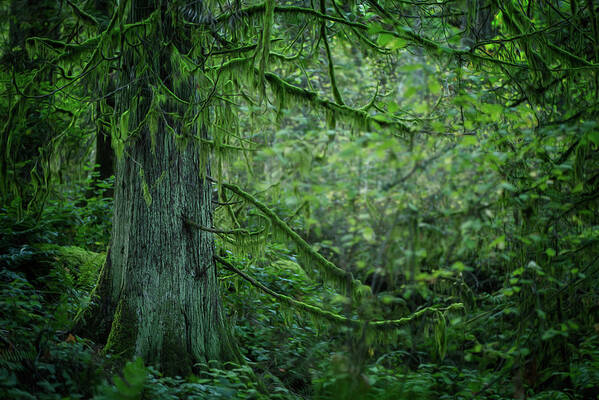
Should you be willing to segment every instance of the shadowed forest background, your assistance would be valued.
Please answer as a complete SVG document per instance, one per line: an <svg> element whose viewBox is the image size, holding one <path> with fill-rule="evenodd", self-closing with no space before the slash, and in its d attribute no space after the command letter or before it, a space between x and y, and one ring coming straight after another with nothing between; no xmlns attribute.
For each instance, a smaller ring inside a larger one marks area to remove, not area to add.
<svg viewBox="0 0 599 400"><path fill-rule="evenodd" d="M0 399L599 399L599 3L592 0L299 0L295 1L209 0L1 0L0 9Z"/></svg>

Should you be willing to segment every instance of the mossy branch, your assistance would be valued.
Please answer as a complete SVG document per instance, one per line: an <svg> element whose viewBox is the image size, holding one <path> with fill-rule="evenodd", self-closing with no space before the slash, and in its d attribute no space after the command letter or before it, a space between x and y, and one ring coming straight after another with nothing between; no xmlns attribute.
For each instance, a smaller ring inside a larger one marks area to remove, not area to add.
<svg viewBox="0 0 599 400"><path fill-rule="evenodd" d="M356 22L348 21L343 18L328 15L317 11L311 8L296 6L274 6L274 13L286 14L301 14L311 16L330 21L335 22L365 30L367 30L366 25ZM229 12L222 14L216 18L217 22L222 23L234 16L242 15L244 16L248 16L259 13L263 13L266 8L265 3L262 3L243 8L237 11Z"/></svg>
<svg viewBox="0 0 599 400"><path fill-rule="evenodd" d="M67 0L67 4L72 8L74 14L82 21L92 26L97 26L98 22L94 16L88 13L78 6L71 1Z"/></svg>
<svg viewBox="0 0 599 400"><path fill-rule="evenodd" d="M303 255L312 261L321 273L325 281L328 277L335 285L346 292L350 292L359 298L365 292L370 292L370 288L364 285L358 280L354 278L352 274L338 267L316 251L268 207L250 194L244 191L237 186L232 184L222 183L222 187L232 192L254 206L268 218L276 229L295 244ZM309 268L303 267L307 273L312 274Z"/></svg>
<svg viewBox="0 0 599 400"><path fill-rule="evenodd" d="M289 296L275 292L255 279L241 271L226 260L218 256L214 256L215 261L221 264L226 269L238 275L255 287L266 293L289 306L295 307L310 314L340 325L350 326L358 328L374 328L383 330L400 328L410 322L427 314L459 310L464 308L462 303L455 303L445 307L441 307L435 306L427 307L415 312L408 316L393 320L366 321L357 319L352 319L304 302L296 300Z"/></svg>
<svg viewBox="0 0 599 400"><path fill-rule="evenodd" d="M412 132L412 128L401 121L385 120L373 117L363 110L354 108L327 100L319 96L317 92L308 90L291 84L284 80L274 73L265 73L265 77L275 93L279 95L287 95L292 97L297 100L303 101L313 106L322 108L332 113L347 117L356 125L361 128L368 129L371 122L374 122L382 127L396 128L403 133L408 133Z"/></svg>
<svg viewBox="0 0 599 400"><path fill-rule="evenodd" d="M309 304L296 300L289 296L283 294L277 293L243 272L221 257L215 255L214 259L228 270L238 275L255 287L288 305L296 307L311 314L324 318L330 321L342 324L345 324L349 321L354 321L342 316Z"/></svg>
<svg viewBox="0 0 599 400"><path fill-rule="evenodd" d="M288 100L294 101L299 104L305 104L317 109L323 109L331 116L335 119L342 117L354 127L365 130L369 129L371 123L375 123L379 126L385 128L395 128L401 133L412 133L412 128L400 120L385 119L381 116L373 116L366 112L365 108L360 109L354 108L325 99L319 96L317 92L313 91L291 84L272 72L265 72L264 77L281 105L289 106ZM260 72L255 66L252 70L252 59L248 57L240 57L232 59L217 66L209 67L208 70L237 72L251 82L256 76L260 76Z"/></svg>
<svg viewBox="0 0 599 400"><path fill-rule="evenodd" d="M384 32L409 41L422 47L434 53L450 56L487 62L495 64L506 65L526 69L531 68L525 64L519 64L478 54L473 51L453 49L449 47L441 45L432 40L413 32L405 27L374 0L367 1L383 16L389 20L393 25L396 31L388 31ZM282 14L302 14L320 19L337 23L353 28L357 31L368 32L369 26L364 23L347 20L343 18L324 14L311 8L295 6L275 6L274 12ZM243 8L237 11L222 14L215 20L222 23L234 16L242 15L249 16L255 14L265 12L265 4L261 3L255 5ZM365 38L371 46L381 50L377 45Z"/></svg>
<svg viewBox="0 0 599 400"><path fill-rule="evenodd" d="M115 27L119 16L123 14L126 5L129 1L124 0L119 3L119 5L117 9L113 15L106 29L100 34L100 38L97 45L94 50L87 64L83 68L81 74L85 74L92 65L94 61L101 53L101 49L105 40L108 38Z"/></svg>

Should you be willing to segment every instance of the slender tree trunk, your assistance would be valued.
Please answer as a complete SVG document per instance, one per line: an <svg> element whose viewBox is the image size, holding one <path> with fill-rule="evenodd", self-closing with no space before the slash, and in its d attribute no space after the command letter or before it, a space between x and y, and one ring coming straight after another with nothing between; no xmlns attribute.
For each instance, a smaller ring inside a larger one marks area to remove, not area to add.
<svg viewBox="0 0 599 400"><path fill-rule="evenodd" d="M98 122L98 125L96 133L95 158L95 171L99 174L93 184L94 188L97 188L99 183L108 179L114 174L114 162L115 164L114 156L114 152L111 145L111 135L102 124L102 122ZM113 197L113 189L108 189L103 192L104 197ZM100 105L97 106L98 115L100 115Z"/></svg>
<svg viewBox="0 0 599 400"><path fill-rule="evenodd" d="M466 0L467 12L463 21L464 27L466 31L463 38L463 41L466 46L472 46L478 42L491 39L496 33L492 25L493 20L497 12L497 9L493 2L488 0Z"/></svg>
<svg viewBox="0 0 599 400"><path fill-rule="evenodd" d="M114 95L110 94L105 98L103 98L104 93L99 93L100 100L96 104L96 120L97 127L96 132L95 155L95 171L98 173L97 180L92 183L92 189L96 189L99 183L111 177L115 172L115 165L114 152L111 145L111 133L106 124L107 120L106 116L107 110L114 111ZM113 12L114 6L110 0L95 0L94 5L95 12L108 20ZM106 78L105 91L111 93L115 90L114 79L110 73ZM109 189L103 192L104 197L113 197L113 189ZM100 33L106 28L106 24L101 24L99 28Z"/></svg>
<svg viewBox="0 0 599 400"><path fill-rule="evenodd" d="M162 24L154 35L143 38L144 49L124 50L118 86L123 88L115 102L116 114L121 120L114 123L127 126L130 132L141 128L125 140L125 150L117 159L113 229L110 249L94 295L95 303L86 314L85 326L96 330L95 340L106 340L105 350L124 357L141 356L146 362L156 365L166 374L184 374L190 372L193 363L210 359L223 360L235 358L235 351L224 323L219 297L215 265L213 260L214 243L212 234L189 226L184 221L184 217L204 226L212 226L211 184L204 177L209 171L209 158L199 142L190 139L186 146L177 135L187 129L182 121L187 107L193 107L196 82L192 77L175 85L170 62L173 48L165 43L171 40L176 43L176 34L169 21L177 20L167 14L160 17ZM173 100L161 100L161 112L154 132L143 122L156 95L158 76L164 85L177 87L176 95L190 101L189 106ZM148 17L158 7L163 13L176 8L164 0L132 0L129 22L136 22ZM122 115L128 115L129 122L124 124ZM147 62L150 68L143 69L142 62ZM193 137L199 132L187 132Z"/></svg>

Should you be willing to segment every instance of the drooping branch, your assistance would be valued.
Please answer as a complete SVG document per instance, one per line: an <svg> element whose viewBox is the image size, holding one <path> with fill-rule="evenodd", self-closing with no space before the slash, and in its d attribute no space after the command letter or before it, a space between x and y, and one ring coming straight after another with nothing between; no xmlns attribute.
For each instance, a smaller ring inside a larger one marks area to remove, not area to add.
<svg viewBox="0 0 599 400"><path fill-rule="evenodd" d="M221 257L215 255L214 259L228 270L238 275L255 287L288 305L296 307L302 310L321 317L333 322L342 324L347 323L350 321L355 322L360 322L356 320L350 320L345 317L306 303L294 299L289 296L275 292L269 288L243 272Z"/></svg>
<svg viewBox="0 0 599 400"><path fill-rule="evenodd" d="M250 194L244 191L236 185L226 183L222 183L222 187L232 192L246 201L252 204L270 220L277 233L293 242L297 247L303 257L317 267L321 274L324 280L332 281L335 285L346 292L353 293L356 297L360 297L364 294L370 292L370 288L362 284L359 280L355 279L351 273L340 268L328 260L315 250L277 215L263 203ZM302 266L309 275L313 275L311 269L304 266Z"/></svg>
<svg viewBox="0 0 599 400"><path fill-rule="evenodd" d="M403 134L412 132L413 128L403 122L396 119L388 119L384 116L378 115L371 115L366 111L370 106L359 108L355 108L345 105L341 105L329 100L322 98L316 91L312 91L292 84L288 82L272 72L265 72L264 77L281 105L288 104L286 100L290 100L299 104L309 105L315 109L322 109L335 119L342 117L354 127L365 130L369 129L372 122L383 128L394 128ZM249 82L259 75L259 70L252 67L252 59L249 57L238 57L225 62L218 66L210 67L211 70L239 72L238 76L244 76Z"/></svg>
<svg viewBox="0 0 599 400"><path fill-rule="evenodd" d="M305 102L311 105L322 108L329 112L343 116L348 117L353 124L365 129L368 129L371 122L375 123L382 127L396 128L402 133L408 133L412 132L412 128L403 122L396 120L388 120L372 116L363 109L358 109L343 105L324 99L314 92L289 83L273 73L266 73L265 78L275 93L280 96L290 96L300 102Z"/></svg>
<svg viewBox="0 0 599 400"><path fill-rule="evenodd" d="M464 307L462 303L455 303L445 307L439 307L435 306L427 307L415 312L408 316L393 320L366 321L357 319L352 319L304 302L296 300L289 296L275 292L255 279L243 272L221 257L215 255L214 259L226 269L238 275L255 287L289 306L295 307L312 315L323 318L331 322L341 325L352 326L357 328L368 327L384 330L393 329L397 329L416 319L428 314L460 310Z"/></svg>

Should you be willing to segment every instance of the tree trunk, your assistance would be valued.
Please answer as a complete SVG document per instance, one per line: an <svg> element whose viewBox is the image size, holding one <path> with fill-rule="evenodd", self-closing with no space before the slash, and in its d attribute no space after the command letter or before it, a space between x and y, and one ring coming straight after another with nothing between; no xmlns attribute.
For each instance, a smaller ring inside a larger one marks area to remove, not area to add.
<svg viewBox="0 0 599 400"><path fill-rule="evenodd" d="M93 194L93 189L97 189L99 183L106 180L114 175L115 167L114 152L111 145L111 134L106 123L107 119L106 116L114 111L114 95L111 95L115 89L113 78L110 73L105 78L106 82L104 90L110 94L104 98L105 94L100 92L98 95L101 99L96 102L96 132L95 155L94 169L98 175L94 180L89 195ZM97 14L107 20L110 18L113 11L113 5L111 1L105 0L95 0L94 5L94 9ZM113 189L109 188L103 192L103 197L113 197ZM105 29L107 24L100 24L98 35Z"/></svg>
<svg viewBox="0 0 599 400"><path fill-rule="evenodd" d="M105 350L125 358L140 356L148 363L156 365L166 374L189 374L194 363L211 359L221 360L234 359L236 354L225 326L219 298L216 270L213 258L214 243L212 234L189 226L184 221L184 217L204 226L212 226L211 184L203 177L209 172L207 151L200 149L202 143L191 141L185 146L174 135L186 131L181 117L194 102L195 80L191 78L179 85L172 85L173 73L169 65L172 48L165 44L167 38L174 41L173 26L168 27L168 21L177 20L169 15L161 15L162 26L151 36L145 37L142 59L139 50L124 49L118 86L124 88L115 100L116 116L129 115L128 131L133 131L139 126L140 130L128 137L124 153L117 157L113 227L110 249L94 294L95 304L87 311L85 325L97 330L94 340L107 340ZM157 74L165 85L177 86L177 97L190 99L190 106L171 100L161 102L161 115L152 136L147 124L142 123L155 95ZM132 2L129 22L136 22L148 17L160 1L141 0ZM139 72L142 61L151 67ZM168 9L167 2L163 1L162 13ZM198 132L187 132L196 137Z"/></svg>
<svg viewBox="0 0 599 400"><path fill-rule="evenodd" d="M114 173L114 152L111 145L110 131L108 133L106 127L102 125L102 122L98 121L97 124L95 150L95 156L94 169L98 174L92 183L92 189L97 189L100 183L105 181L111 177ZM103 193L103 197L113 197L113 188L108 188ZM98 104L96 108L98 117L101 114L101 106Z"/></svg>
<svg viewBox="0 0 599 400"><path fill-rule="evenodd" d="M216 271L213 259L214 245L211 234L185 225L183 215L205 226L212 226L211 187L207 180L202 179L198 152L192 145L182 151L178 150L171 135L159 131L162 141L156 145L156 154L152 154L150 140L142 137L131 149L130 154L117 164L117 179L115 193L114 225L109 261L106 266L110 271L113 303L116 309L106 349L117 354L142 356L147 362L159 364L164 373L185 373L194 362L210 359L219 359L224 355L223 346L226 342L217 284ZM141 168L149 186L159 181L150 191L151 205L144 200L144 191L140 173Z"/></svg>

